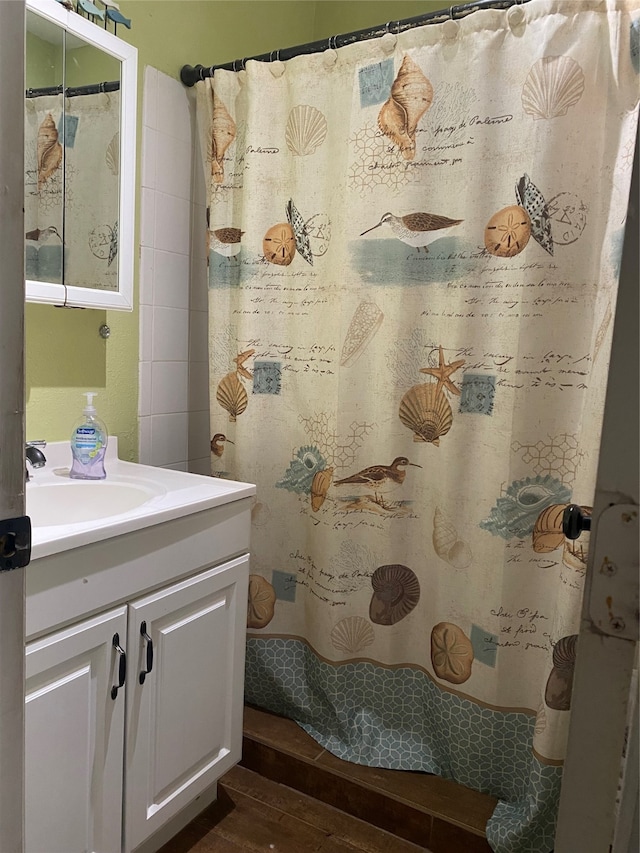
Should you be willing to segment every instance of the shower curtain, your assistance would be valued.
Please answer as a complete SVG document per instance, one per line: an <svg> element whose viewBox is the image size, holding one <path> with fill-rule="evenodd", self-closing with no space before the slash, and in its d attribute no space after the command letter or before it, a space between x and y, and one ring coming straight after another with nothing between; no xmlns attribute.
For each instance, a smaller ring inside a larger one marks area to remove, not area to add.
<svg viewBox="0 0 640 853"><path fill-rule="evenodd" d="M114 91L70 97L61 94L27 97L25 104L25 273L27 279L106 289L118 289L117 270L119 182L119 152L120 92Z"/></svg>
<svg viewBox="0 0 640 853"><path fill-rule="evenodd" d="M525 6L476 12L457 22L427 26L287 61L255 62L197 84L198 119L208 193L212 474L254 482L246 680L246 701L292 718L332 753L361 764L433 772L499 798L486 835L498 853L550 853L568 725L588 536L566 541L561 528L562 511L572 501L588 509L593 496L618 274L638 116L639 2L534 0Z"/></svg>

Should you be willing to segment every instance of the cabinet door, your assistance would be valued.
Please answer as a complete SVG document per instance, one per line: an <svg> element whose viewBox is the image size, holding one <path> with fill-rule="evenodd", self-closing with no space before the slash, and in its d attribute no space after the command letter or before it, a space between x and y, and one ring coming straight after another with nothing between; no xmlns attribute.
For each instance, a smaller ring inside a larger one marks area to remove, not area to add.
<svg viewBox="0 0 640 853"><path fill-rule="evenodd" d="M248 557L244 556L161 590L130 604L128 646L131 652L127 691L127 716L125 834L125 850L131 851L234 765L241 757ZM149 641L153 644L153 661L149 653Z"/></svg>
<svg viewBox="0 0 640 853"><path fill-rule="evenodd" d="M25 770L25 853L116 853L121 849L123 752L125 695L122 687L112 699L112 687L118 683L121 655L114 646L115 634L120 644L125 644L127 610L123 606L28 644L26 649Z"/></svg>

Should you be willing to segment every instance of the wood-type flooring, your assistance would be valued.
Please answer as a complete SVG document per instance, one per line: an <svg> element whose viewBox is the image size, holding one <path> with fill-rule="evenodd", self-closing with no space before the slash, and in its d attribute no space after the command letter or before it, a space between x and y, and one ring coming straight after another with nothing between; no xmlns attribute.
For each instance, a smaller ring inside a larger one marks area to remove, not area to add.
<svg viewBox="0 0 640 853"><path fill-rule="evenodd" d="M495 799L430 774L365 767L335 758L292 721L246 705L244 721L243 754L241 765L224 774L218 785L218 799L162 848L160 853L419 853L492 853L483 831L495 805Z"/></svg>

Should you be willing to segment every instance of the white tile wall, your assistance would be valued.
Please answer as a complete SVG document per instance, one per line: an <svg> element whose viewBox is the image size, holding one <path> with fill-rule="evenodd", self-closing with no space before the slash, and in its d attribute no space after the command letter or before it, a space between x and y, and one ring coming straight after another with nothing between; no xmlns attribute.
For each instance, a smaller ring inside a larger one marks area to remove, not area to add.
<svg viewBox="0 0 640 853"><path fill-rule="evenodd" d="M205 197L203 173L195 128L195 104L182 84L148 66L144 76L141 180L140 275L139 456L142 463L210 474L207 267L205 249Z"/></svg>

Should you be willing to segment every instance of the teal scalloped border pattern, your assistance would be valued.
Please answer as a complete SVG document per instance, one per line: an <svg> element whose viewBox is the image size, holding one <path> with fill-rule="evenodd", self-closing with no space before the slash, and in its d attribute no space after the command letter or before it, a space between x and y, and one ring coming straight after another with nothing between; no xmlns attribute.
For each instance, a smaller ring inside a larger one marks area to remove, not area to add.
<svg viewBox="0 0 640 853"><path fill-rule="evenodd" d="M491 710L441 689L421 671L410 667L384 667L368 662L326 663L305 642L296 639L247 637L245 701L295 720L322 746L341 759L364 765L433 773L494 796L500 800L487 826L487 840L496 853L548 853L552 852L562 768L540 763L532 752L534 718L527 714Z"/></svg>

